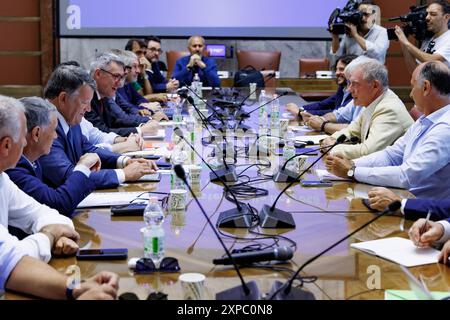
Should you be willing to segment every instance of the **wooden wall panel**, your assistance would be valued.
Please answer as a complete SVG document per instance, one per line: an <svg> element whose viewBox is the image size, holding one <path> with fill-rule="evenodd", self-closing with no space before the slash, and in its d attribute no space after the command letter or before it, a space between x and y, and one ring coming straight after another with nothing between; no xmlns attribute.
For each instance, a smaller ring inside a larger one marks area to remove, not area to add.
<svg viewBox="0 0 450 320"><path fill-rule="evenodd" d="M40 6L40 0L1 0L0 7L0 16L17 17L32 17L39 16Z"/></svg>
<svg viewBox="0 0 450 320"><path fill-rule="evenodd" d="M0 85L41 85L41 71L40 56L38 55L34 56L0 55L0 68L1 72L0 81Z"/></svg>
<svg viewBox="0 0 450 320"><path fill-rule="evenodd" d="M40 51L40 25L39 21L35 22L20 22L22 21L4 22L0 21L0 39L2 39L0 42L0 51Z"/></svg>

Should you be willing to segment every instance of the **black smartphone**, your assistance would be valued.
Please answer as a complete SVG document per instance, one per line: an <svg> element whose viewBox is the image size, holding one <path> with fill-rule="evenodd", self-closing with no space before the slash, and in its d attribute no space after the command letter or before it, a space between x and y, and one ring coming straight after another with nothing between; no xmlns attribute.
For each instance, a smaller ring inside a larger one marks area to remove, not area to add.
<svg viewBox="0 0 450 320"><path fill-rule="evenodd" d="M332 182L327 181L313 180L304 180L300 182L303 187L332 187Z"/></svg>
<svg viewBox="0 0 450 320"><path fill-rule="evenodd" d="M153 155L144 155L142 156L137 156L137 158L143 158L149 160L158 160L162 157L161 156Z"/></svg>
<svg viewBox="0 0 450 320"><path fill-rule="evenodd" d="M78 260L123 260L127 259L128 255L128 249L124 248L117 248L113 249L95 249L79 250L76 256Z"/></svg>
<svg viewBox="0 0 450 320"><path fill-rule="evenodd" d="M156 164L159 167L157 168L164 169L170 169L172 168L172 164L169 162L161 161L157 161Z"/></svg>
<svg viewBox="0 0 450 320"><path fill-rule="evenodd" d="M125 216L143 216L144 210L148 204L144 203L130 203L132 204L120 205L112 206L111 209L111 215L116 217Z"/></svg>

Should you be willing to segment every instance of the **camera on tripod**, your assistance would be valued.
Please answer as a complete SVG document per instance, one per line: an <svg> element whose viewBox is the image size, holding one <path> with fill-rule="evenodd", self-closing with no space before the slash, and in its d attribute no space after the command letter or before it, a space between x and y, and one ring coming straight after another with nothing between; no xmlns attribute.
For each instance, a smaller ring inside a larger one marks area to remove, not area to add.
<svg viewBox="0 0 450 320"><path fill-rule="evenodd" d="M400 21L404 23L402 29L406 36L413 35L418 41L423 40L432 36L432 33L427 30L426 15L427 17L427 4L422 6L410 6L410 12L402 16L395 17L388 20L391 21ZM387 31L389 40L397 40L398 38L396 34L394 28L388 28Z"/></svg>
<svg viewBox="0 0 450 320"><path fill-rule="evenodd" d="M338 35L346 33L346 27L345 23L350 23L357 26L361 24L363 17L363 13L358 10L359 5L360 5L359 1L351 0L347 2L347 3L343 9L336 8L332 13L328 21L328 31Z"/></svg>

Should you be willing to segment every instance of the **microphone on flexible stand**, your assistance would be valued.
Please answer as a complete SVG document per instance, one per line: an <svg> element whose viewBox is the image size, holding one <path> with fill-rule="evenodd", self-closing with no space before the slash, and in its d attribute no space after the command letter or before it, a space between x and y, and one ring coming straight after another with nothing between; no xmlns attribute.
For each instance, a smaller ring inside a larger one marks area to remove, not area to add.
<svg viewBox="0 0 450 320"><path fill-rule="evenodd" d="M206 116L206 120L210 123L213 128L222 132L222 133L226 131L227 127L227 126L221 116L215 109L215 108L210 105L206 102L205 101L205 105L214 113L207 117ZM182 84L184 85L187 90L195 95L198 99L202 100L202 98L184 82ZM217 119L221 122L221 126L216 127L216 125L211 122L211 116L214 115L215 115Z"/></svg>
<svg viewBox="0 0 450 320"><path fill-rule="evenodd" d="M293 156L286 160L279 170L273 177L274 182L293 182L298 181L298 174L286 168L288 162L292 160L293 159L306 154L312 151L313 150L310 150L303 153L297 154ZM355 137L351 137L350 142L354 143L359 138ZM323 150L329 148L327 147L321 147L314 150L317 151ZM326 150L327 153L330 150Z"/></svg>
<svg viewBox="0 0 450 320"><path fill-rule="evenodd" d="M293 256L293 250L291 247L283 246L270 249L246 252L231 254L235 263L241 265L248 265L257 262L278 260L276 261L285 261L290 260ZM215 259L214 258L213 263L217 265L229 265L234 262L228 257L225 258Z"/></svg>
<svg viewBox="0 0 450 320"><path fill-rule="evenodd" d="M230 252L224 243L219 234L217 230L214 226L209 218L200 202L193 191L191 187L187 182L185 172L181 165L175 165L174 170L177 176L182 180L189 190L192 196L196 202L205 218L213 231L216 237L219 241L235 270L241 282L241 285L218 293L216 295L216 299L221 300L260 300L260 293L255 280L248 283L245 282L241 273Z"/></svg>
<svg viewBox="0 0 450 320"><path fill-rule="evenodd" d="M381 217L385 215L396 211L400 209L401 205L401 201L394 201L382 212L377 216L360 227L321 252L308 260L301 266L297 270L293 276L284 284L278 281L275 282L269 294L269 300L275 299L278 300L313 300L314 296L309 292L307 292L299 288L292 287L293 282L301 271L307 266L327 252L369 225Z"/></svg>
<svg viewBox="0 0 450 320"><path fill-rule="evenodd" d="M298 181L300 177L317 163L321 159L337 145L344 142L346 140L346 136L342 134L333 145L329 146L327 150L313 162L310 166L305 169L291 182L282 190L275 200L272 206L264 205L259 215L260 225L263 228L295 228L295 222L293 218L291 213L276 208L276 203L285 192L289 188L296 182Z"/></svg>
<svg viewBox="0 0 450 320"><path fill-rule="evenodd" d="M218 227L248 228L250 228L252 224L252 215L250 210L247 204L242 203L238 201L234 193L231 189L226 183L227 182L226 178L235 177L237 182L237 177L235 172L223 175L224 169L218 170L214 170L209 164L195 148L190 143L184 136L182 130L177 127L174 129L174 133L186 142L189 147L193 150L207 167L211 170L210 175L211 181L216 181L221 183L224 187L226 192L231 194L237 207L220 213L217 222ZM214 176L214 180L211 179L211 176Z"/></svg>

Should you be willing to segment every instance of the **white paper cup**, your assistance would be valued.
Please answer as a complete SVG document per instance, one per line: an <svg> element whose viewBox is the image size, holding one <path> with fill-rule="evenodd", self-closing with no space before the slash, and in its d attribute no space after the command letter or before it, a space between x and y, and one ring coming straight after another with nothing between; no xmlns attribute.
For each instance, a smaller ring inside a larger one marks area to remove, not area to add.
<svg viewBox="0 0 450 320"><path fill-rule="evenodd" d="M280 130L280 135L284 137L288 129L289 123L289 121L291 120L282 118L282 119L279 120Z"/></svg>
<svg viewBox="0 0 450 320"><path fill-rule="evenodd" d="M296 157L296 169L299 173L305 169L307 168L308 163L307 158L308 160L308 156L303 155Z"/></svg>
<svg viewBox="0 0 450 320"><path fill-rule="evenodd" d="M174 189L170 191L168 204L169 210L176 210L185 209L186 205L187 197L187 191L183 189Z"/></svg>
<svg viewBox="0 0 450 320"><path fill-rule="evenodd" d="M185 273L180 275L178 279L181 284L183 295L183 300L200 300L204 299L205 285L205 275L198 273Z"/></svg>
<svg viewBox="0 0 450 320"><path fill-rule="evenodd" d="M200 182L200 178L202 167L200 166L191 166L189 170L189 175L191 184L197 184Z"/></svg>

